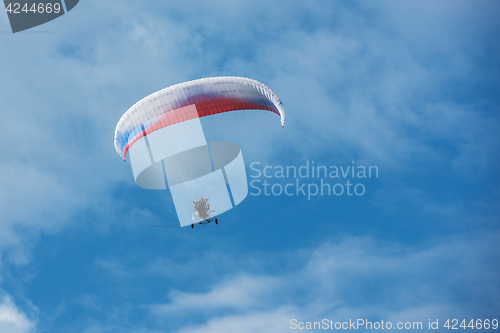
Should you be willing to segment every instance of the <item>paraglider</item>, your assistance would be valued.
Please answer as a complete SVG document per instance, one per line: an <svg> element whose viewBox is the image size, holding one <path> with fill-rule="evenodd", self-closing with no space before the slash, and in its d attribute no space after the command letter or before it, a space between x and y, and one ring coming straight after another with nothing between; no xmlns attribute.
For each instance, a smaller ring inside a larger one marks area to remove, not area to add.
<svg viewBox="0 0 500 333"><path fill-rule="evenodd" d="M197 80L178 84L159 91L139 101L124 114L118 123L115 133L115 147L118 154L125 160L129 154L135 181L138 186L148 189L170 189L179 221L181 226L207 223L219 215L241 203L249 193L244 162L240 146L233 142L218 142L212 138L220 138L223 133L239 125L239 119L246 119L241 126L250 123L249 118L257 118L249 114L250 110L268 111L279 116L282 127L285 123L285 114L281 100L269 87L255 80L238 77L217 77ZM225 127L215 128L210 121L232 111L238 111L238 115L247 112L247 118L238 118ZM244 132L237 127L236 132Z"/></svg>

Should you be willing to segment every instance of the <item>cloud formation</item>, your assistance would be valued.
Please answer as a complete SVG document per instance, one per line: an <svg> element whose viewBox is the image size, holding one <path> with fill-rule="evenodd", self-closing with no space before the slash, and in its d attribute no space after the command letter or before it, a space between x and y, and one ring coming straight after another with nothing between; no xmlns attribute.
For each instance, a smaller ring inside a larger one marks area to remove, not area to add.
<svg viewBox="0 0 500 333"><path fill-rule="evenodd" d="M498 300L500 290L496 284L500 273L490 268L500 262L500 251L492 251L500 236L498 233L487 235L452 236L424 248L417 249L369 237L348 237L325 243L309 252L306 260L300 269L280 275L264 276L245 271L227 277L216 283L205 292L182 292L171 290L168 303L148 306L150 312L162 322L181 317L198 323L179 329L178 332L231 332L235 330L246 332L264 331L281 332L289 331L290 320L294 318L300 321L320 321L325 318L341 322L360 318L375 321L409 322L420 321L427 325L428 319L465 318L493 318L500 307Z"/></svg>
<svg viewBox="0 0 500 333"><path fill-rule="evenodd" d="M35 332L35 326L36 322L32 321L26 314L19 310L12 300L9 295L4 294L0 303L0 331L8 333L26 333Z"/></svg>

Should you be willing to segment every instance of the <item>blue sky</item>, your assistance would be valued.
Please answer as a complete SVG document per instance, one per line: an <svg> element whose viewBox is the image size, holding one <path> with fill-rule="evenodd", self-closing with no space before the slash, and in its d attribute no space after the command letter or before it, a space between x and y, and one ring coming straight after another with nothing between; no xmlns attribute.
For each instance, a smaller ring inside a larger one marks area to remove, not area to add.
<svg viewBox="0 0 500 333"><path fill-rule="evenodd" d="M0 134L0 173L0 332L289 332L291 319L316 322L325 318L341 322L359 318L397 322L456 319L493 318L500 313L499 147L500 76L499 3L492 1L360 1L344 2L310 1L126 1L116 2L82 1L67 15L23 33L11 34L6 13L0 16ZM268 85L282 98L287 116L287 127L258 149L252 159L267 165L304 165L308 160L326 166L378 165L379 177L362 181L366 188L364 196L248 196L240 206L220 216L220 228L149 228L157 224L174 224L177 216L169 194L140 189L134 184L130 163L124 163L114 150L113 135L120 116L139 99L168 86L196 78L229 75L250 77Z"/></svg>

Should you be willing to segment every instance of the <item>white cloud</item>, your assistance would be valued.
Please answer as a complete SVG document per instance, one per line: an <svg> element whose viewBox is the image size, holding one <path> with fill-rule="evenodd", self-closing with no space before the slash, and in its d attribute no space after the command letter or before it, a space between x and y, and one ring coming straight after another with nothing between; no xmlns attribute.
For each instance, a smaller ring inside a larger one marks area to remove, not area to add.
<svg viewBox="0 0 500 333"><path fill-rule="evenodd" d="M154 305L150 306L151 311L157 315L170 315L178 313L189 313L193 311L202 312L208 311L213 312L223 309L229 309L236 310L243 309L247 310L251 308L258 309L266 308L266 303L262 300L279 286L279 280L271 277L254 277L242 276L222 281L212 290L205 294L193 293L187 293L176 290L172 290L169 294L170 303L162 305Z"/></svg>
<svg viewBox="0 0 500 333"><path fill-rule="evenodd" d="M182 329L176 332L183 333L214 333L237 332L245 333L264 332L271 332L276 333L285 332L289 332L289 322L294 316L294 312L292 309L286 308L280 308L267 312L253 312L246 315L222 316L209 320L206 324Z"/></svg>
<svg viewBox="0 0 500 333"><path fill-rule="evenodd" d="M194 322L190 318L196 313L196 322L182 328L177 332L248 332L265 331L280 332L289 330L289 321L294 318L300 321L319 321L325 318L335 321L343 321L360 318L376 321L420 321L427 325L428 319L483 317L491 316L498 312L500 291L496 282L500 276L500 271L491 268L500 261L500 253L495 245L500 239L499 233L472 233L466 236L451 236L420 249L379 240L371 237L347 237L320 245L309 253L309 258L298 270L272 276L268 276L247 272L229 276L216 283L207 292L185 292L171 290L168 303L148 305L151 314L161 322L168 321L175 316L177 322ZM285 260L294 260L292 255Z"/></svg>
<svg viewBox="0 0 500 333"><path fill-rule="evenodd" d="M35 322L29 319L26 314L19 310L10 297L6 295L4 295L0 303L0 331L7 333L26 333L33 332L35 327Z"/></svg>

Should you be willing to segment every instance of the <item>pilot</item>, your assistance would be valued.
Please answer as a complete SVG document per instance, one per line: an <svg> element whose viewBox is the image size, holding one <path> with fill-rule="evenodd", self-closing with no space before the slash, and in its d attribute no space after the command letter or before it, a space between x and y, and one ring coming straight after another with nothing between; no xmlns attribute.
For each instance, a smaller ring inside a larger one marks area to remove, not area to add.
<svg viewBox="0 0 500 333"><path fill-rule="evenodd" d="M199 202L195 200L193 201L194 205L194 209L196 213L201 219L205 220L210 218L208 212L210 210L210 206L207 201L208 201L208 196L206 199L200 198Z"/></svg>

